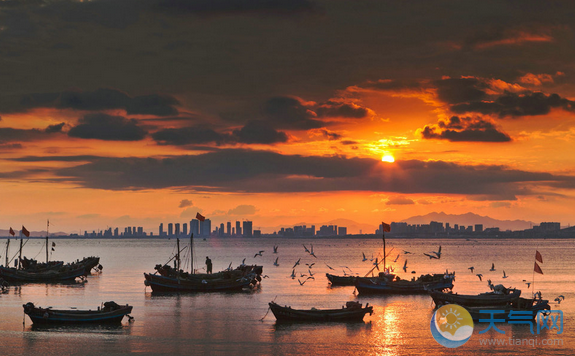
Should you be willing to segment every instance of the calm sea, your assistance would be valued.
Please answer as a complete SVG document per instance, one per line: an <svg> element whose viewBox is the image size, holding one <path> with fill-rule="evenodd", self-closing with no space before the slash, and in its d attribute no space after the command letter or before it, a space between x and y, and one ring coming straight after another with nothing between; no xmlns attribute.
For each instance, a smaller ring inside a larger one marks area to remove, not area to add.
<svg viewBox="0 0 575 356"><path fill-rule="evenodd" d="M563 310L563 334L551 329L532 335L528 325L496 324L506 335L493 330L480 334L488 325L477 323L470 341L456 349L446 349L433 339L429 326L434 304L429 296L356 296L353 287L329 287L325 272L359 274L364 275L373 267L372 256L381 258L382 244L380 239L234 239L212 238L193 242L197 269L203 268L206 255L212 259L215 271L240 264L245 257L247 264L256 263L264 266L264 278L258 291L246 293L156 295L144 286L143 272L153 272L154 265L167 262L175 250L175 239L116 239L88 240L54 239L57 245L50 259L70 261L90 255L100 256L103 273L88 277L87 283L67 285L28 284L0 295L0 355L118 355L132 353L143 355L188 355L195 354L228 355L395 355L511 354L564 355L575 353L575 240L460 240L387 239L388 261L404 279L430 272L456 271L455 290L461 293L476 293L488 291L487 278L495 284L521 288L524 296L531 293L526 284L530 281L552 304L552 308ZM37 330L23 313L22 304L33 302L38 306L96 308L104 301L134 305L132 324L125 321L118 327L57 327ZM339 308L351 299L374 305L374 314L365 316L364 323L277 325L271 312L266 314L271 300L297 308ZM29 240L24 249L24 255L43 259L42 240ZM540 264L544 274L533 274L535 250L542 254L544 263ZM431 260L422 254L437 250L442 245L441 260ZM296 280L290 277L294 263L301 258ZM305 252L303 244L310 250L312 244L317 259ZM5 240L0 240L0 253L4 262ZM306 264L313 264L311 271L315 279L306 279L310 273ZM561 294L566 299L559 304L553 300ZM485 345L496 339L508 344ZM509 340L519 341L522 345L509 345ZM401 270L406 258L408 273ZM11 256L17 252L12 239ZM264 250L262 257L253 257L259 250ZM278 254L273 254L273 245L278 245ZM483 281L478 280L477 273L483 274ZM489 271L493 262L497 271ZM368 259L362 262L363 252ZM182 247L189 242L181 240ZM273 266L277 257L279 266ZM503 270L509 278L503 279Z"/></svg>

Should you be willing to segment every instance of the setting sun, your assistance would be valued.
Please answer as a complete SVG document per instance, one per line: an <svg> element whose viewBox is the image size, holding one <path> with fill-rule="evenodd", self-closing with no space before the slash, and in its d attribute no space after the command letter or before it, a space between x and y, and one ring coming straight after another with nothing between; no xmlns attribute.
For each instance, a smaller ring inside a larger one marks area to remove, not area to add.
<svg viewBox="0 0 575 356"><path fill-rule="evenodd" d="M394 162L395 160L393 156L389 155L385 155L382 157L382 161L385 162Z"/></svg>

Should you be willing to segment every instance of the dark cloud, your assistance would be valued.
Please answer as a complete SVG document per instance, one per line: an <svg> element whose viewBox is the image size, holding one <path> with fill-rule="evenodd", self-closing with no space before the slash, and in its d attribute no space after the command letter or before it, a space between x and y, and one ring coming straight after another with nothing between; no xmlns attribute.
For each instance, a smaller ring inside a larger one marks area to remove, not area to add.
<svg viewBox="0 0 575 356"><path fill-rule="evenodd" d="M305 0L205 0L157 0L157 7L175 14L189 13L207 15L243 13L286 14L293 14L313 11L315 7L311 1Z"/></svg>
<svg viewBox="0 0 575 356"><path fill-rule="evenodd" d="M352 103L341 103L329 101L317 107L315 111L318 117L331 117L354 118L364 118L369 116L373 112L366 108Z"/></svg>
<svg viewBox="0 0 575 356"><path fill-rule="evenodd" d="M275 128L282 129L305 130L323 127L324 123L321 121L316 119L317 115L313 110L313 107L305 105L297 98L287 97L275 97L268 100L264 106L264 115Z"/></svg>
<svg viewBox="0 0 575 356"><path fill-rule="evenodd" d="M193 202L192 201L187 199L184 199L180 201L179 208L183 208L193 206Z"/></svg>
<svg viewBox="0 0 575 356"><path fill-rule="evenodd" d="M379 160L364 158L349 158L338 156L322 157L316 156L282 155L274 152L241 150L220 150L204 154L163 158L127 158L83 157L77 162L87 162L74 167L61 168L52 173L86 188L115 190L177 188L198 191L252 192L257 193L282 192L369 191L405 194L416 193L477 195L495 200L510 200L516 195L538 195L538 189L546 190L558 186L574 189L575 177L517 170L502 166L468 165L439 161L397 161L392 164L382 164ZM70 162L69 155L62 158L55 156L50 160ZM37 161L48 161L48 157L39 157ZM33 162L35 157L27 157L26 162Z"/></svg>
<svg viewBox="0 0 575 356"><path fill-rule="evenodd" d="M160 144L165 145L181 145L204 144L210 143L223 144L232 140L230 135L220 133L208 127L199 125L197 126L192 126L180 128L170 128L161 130L156 132L151 135L154 140Z"/></svg>
<svg viewBox="0 0 575 356"><path fill-rule="evenodd" d="M269 122L258 120L253 120L248 122L245 126L238 130L234 130L233 133L238 142L250 144L270 144L286 142L288 141L288 137L286 133L280 131L276 131L270 124Z"/></svg>
<svg viewBox="0 0 575 356"><path fill-rule="evenodd" d="M179 105L179 101L170 95L154 94L131 97L125 93L115 89L105 89L101 88L94 91L69 91L49 93L34 93L17 96L8 97L0 99L0 112L23 112L37 108L45 108L68 109L87 111L98 111L114 109L122 109L126 110L127 114L133 115L137 114L162 116L177 115L179 111L174 107Z"/></svg>
<svg viewBox="0 0 575 356"><path fill-rule="evenodd" d="M475 78L449 78L436 81L434 83L437 88L437 96L442 101L451 104L464 103L472 101L479 101L485 98L487 95L485 91L488 87L485 83Z"/></svg>
<svg viewBox="0 0 575 356"><path fill-rule="evenodd" d="M30 129L1 128L0 129L0 144L5 144L11 142L27 142L31 141L42 140L50 138L54 132L48 130Z"/></svg>
<svg viewBox="0 0 575 356"><path fill-rule="evenodd" d="M515 93L506 92L492 101L475 101L467 103L463 103L451 106L450 110L455 113L463 113L474 112L483 114L498 115L500 118L542 115L548 114L552 108L559 108L571 112L575 111L575 102L561 97L556 94L546 94L541 92Z"/></svg>
<svg viewBox="0 0 575 356"><path fill-rule="evenodd" d="M397 197L389 199L386 203L386 205L411 205L416 203L411 199L403 197Z"/></svg>
<svg viewBox="0 0 575 356"><path fill-rule="evenodd" d="M324 137L331 141L332 140L340 140L343 136L340 134L336 132L325 129L321 128L323 129L315 129L310 131L310 133L323 136ZM349 144L351 143L346 143L348 142L347 140L345 144ZM352 143L355 144L355 143L356 142Z"/></svg>
<svg viewBox="0 0 575 356"><path fill-rule="evenodd" d="M88 114L79 120L77 125L72 127L68 132L69 137L74 137L88 139L113 140L124 141L136 141L141 140L146 136L147 132L139 126L137 120L129 119L119 116L115 116L104 114Z"/></svg>
<svg viewBox="0 0 575 356"><path fill-rule="evenodd" d="M67 123L62 122L62 123L54 125L50 125L44 130L49 133L62 132L63 129L66 124Z"/></svg>
<svg viewBox="0 0 575 356"><path fill-rule="evenodd" d="M424 139L443 139L454 142L508 142L512 140L509 135L498 130L494 124L481 118L474 118L453 116L449 120L445 121L441 120L437 125L427 125L420 131Z"/></svg>

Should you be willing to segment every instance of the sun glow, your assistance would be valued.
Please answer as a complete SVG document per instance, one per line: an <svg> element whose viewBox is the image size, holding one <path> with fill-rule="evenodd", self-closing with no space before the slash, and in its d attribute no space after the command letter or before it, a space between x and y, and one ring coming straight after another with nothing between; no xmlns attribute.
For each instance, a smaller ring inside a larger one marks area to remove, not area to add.
<svg viewBox="0 0 575 356"><path fill-rule="evenodd" d="M395 160L393 156L388 154L387 154L383 156L382 159L383 162L394 162Z"/></svg>

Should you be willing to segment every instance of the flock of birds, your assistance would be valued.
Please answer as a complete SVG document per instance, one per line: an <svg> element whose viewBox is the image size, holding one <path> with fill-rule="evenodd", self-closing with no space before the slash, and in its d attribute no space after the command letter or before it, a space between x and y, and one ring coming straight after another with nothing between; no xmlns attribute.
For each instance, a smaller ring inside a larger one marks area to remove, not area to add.
<svg viewBox="0 0 575 356"><path fill-rule="evenodd" d="M302 259L301 257L294 263L290 277L292 279L297 279L301 287L309 280L315 280L315 273L311 270L316 263L305 263L307 273L296 272L296 267L301 266ZM372 272L375 269L380 270L379 266L381 262L379 256L373 257L373 253L370 259L362 251L362 262L371 261L373 264ZM434 259L441 260L442 252L442 248L440 244L437 251L433 251L423 254L431 260ZM305 252L310 256L317 258L312 245L311 243L309 248L304 244L302 244ZM341 266L344 276L349 276L353 271L347 266ZM408 266L408 261L406 257L402 268L404 272L407 272ZM559 304L566 298L562 295L560 295L554 300ZM254 258L263 256L264 250L261 250L254 254ZM274 244L272 253L277 254L279 246ZM493 262L488 272L495 272L496 270L495 265ZM277 267L279 266L279 258L278 256L272 264ZM401 255L402 254L399 254L393 259L393 263L397 263ZM483 282L483 274L477 272L476 276ZM502 278L506 279L510 276L503 270ZM413 254L411 251L403 250L403 255ZM474 274L475 267L472 266L467 268ZM336 270L332 267L325 262L322 262L331 270ZM529 289L531 282L523 281ZM492 288L493 286L490 279L488 281L488 286ZM394 268L390 266L390 271L393 272ZM241 264L245 265L245 257ZM263 278L268 278L266 274ZM416 273L415 271L411 271L411 273ZM387 258L391 251L386 256Z"/></svg>

